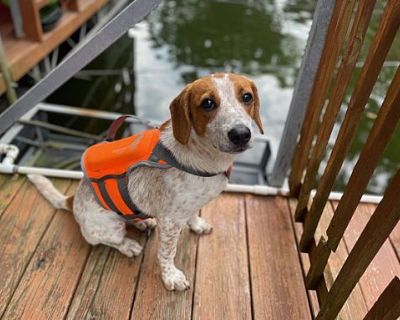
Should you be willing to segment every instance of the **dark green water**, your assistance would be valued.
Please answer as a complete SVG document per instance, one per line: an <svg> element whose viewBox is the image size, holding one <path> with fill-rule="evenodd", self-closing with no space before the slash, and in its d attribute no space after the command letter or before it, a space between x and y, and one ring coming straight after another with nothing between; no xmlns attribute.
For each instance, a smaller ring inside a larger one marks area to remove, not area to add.
<svg viewBox="0 0 400 320"><path fill-rule="evenodd" d="M273 155L277 150L291 99L293 88L310 27L315 1L308 0L230 1L195 0L166 1L146 20L131 30L130 36L124 36L92 63L50 97L49 101L55 103L128 113L134 113L142 117L155 120L163 120L169 117L168 105L185 84L203 75L218 71L231 71L245 74L252 78L258 86L262 105L262 116L267 135L271 142ZM362 146L364 144L400 58L400 44L398 38L387 58L387 65L383 70L373 92L351 149L337 181L336 190L343 190ZM400 162L400 127L385 154L368 188L369 193L381 193ZM97 124L73 120L66 124L71 127L84 128L91 132L98 132L106 128ZM378 1L371 29L368 34L367 43L371 41L378 24L384 1ZM348 91L339 120L342 120L353 86ZM356 74L360 71L366 52L364 48ZM331 139L330 149L337 133L337 127ZM57 119L61 123L65 124L66 119Z"/></svg>

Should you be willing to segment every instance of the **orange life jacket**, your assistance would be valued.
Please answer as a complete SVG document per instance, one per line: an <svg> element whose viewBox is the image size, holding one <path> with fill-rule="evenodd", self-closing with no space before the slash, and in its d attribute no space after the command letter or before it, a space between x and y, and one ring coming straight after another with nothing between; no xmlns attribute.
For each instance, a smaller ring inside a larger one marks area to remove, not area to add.
<svg viewBox="0 0 400 320"><path fill-rule="evenodd" d="M231 167L225 172L215 173L211 173L199 171L187 167L177 161L171 152L160 143L160 129L152 129L146 130L125 138L114 141L117 130L128 116L123 116L114 121L110 128L105 141L99 143L89 147L83 154L81 163L85 178L89 181L93 191L98 201L104 208L118 213L128 220L137 220L149 218L150 216L144 213L134 204L129 195L128 188L128 184L129 174L135 169L141 166L146 166L161 169L167 169L174 167L189 173L204 177L211 177L220 174L224 174L229 178Z"/></svg>

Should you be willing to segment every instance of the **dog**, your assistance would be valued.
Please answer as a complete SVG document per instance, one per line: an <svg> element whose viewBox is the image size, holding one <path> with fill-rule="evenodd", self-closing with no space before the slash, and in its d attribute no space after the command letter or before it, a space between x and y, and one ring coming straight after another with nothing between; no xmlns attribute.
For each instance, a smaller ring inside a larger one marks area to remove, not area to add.
<svg viewBox="0 0 400 320"><path fill-rule="evenodd" d="M176 254L178 238L184 226L188 225L192 231L200 235L210 233L212 228L204 219L198 216L199 209L216 197L225 189L228 179L224 173L232 164L235 156L251 147L254 139L253 120L263 135L263 128L259 113L260 105L257 89L253 82L244 76L230 73L217 73L199 79L187 85L179 95L170 104L171 119L160 126L160 142L174 157L178 162L195 171L213 173L206 177L190 173L173 167L165 170L143 166L129 173L127 187L130 198L144 212L148 213L152 218L132 223L141 230L150 229L158 225L160 232L158 256L162 280L167 290L183 291L189 288L189 283L184 273L174 265L174 259ZM128 257L138 256L143 249L138 242L126 236L126 221L119 215L105 208L98 202L89 182L85 178L81 181L73 197L66 197L57 190L46 177L35 175L29 175L29 179L55 208L72 211L84 238L92 245L102 244L115 248Z"/></svg>

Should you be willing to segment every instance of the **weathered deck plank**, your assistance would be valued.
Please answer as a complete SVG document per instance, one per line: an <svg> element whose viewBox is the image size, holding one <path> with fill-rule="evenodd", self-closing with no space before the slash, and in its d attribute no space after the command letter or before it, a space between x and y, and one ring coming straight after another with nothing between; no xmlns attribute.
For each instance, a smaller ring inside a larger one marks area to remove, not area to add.
<svg viewBox="0 0 400 320"><path fill-rule="evenodd" d="M111 250L103 271L101 281L96 291L95 299L92 302L87 313L87 317L91 319L128 319L132 308L133 299L140 270L141 260L142 256L132 259L128 258L115 250Z"/></svg>
<svg viewBox="0 0 400 320"><path fill-rule="evenodd" d="M4 314L4 319L62 319L65 315L77 285L90 248L80 234L79 228L72 215L69 213L57 211L35 252Z"/></svg>
<svg viewBox="0 0 400 320"><path fill-rule="evenodd" d="M310 319L311 315L298 253L296 247L294 234L290 219L288 206L285 199L277 197L275 198L246 195L246 208L247 214L249 250L254 315L256 319Z"/></svg>
<svg viewBox="0 0 400 320"><path fill-rule="evenodd" d="M0 258L0 315L2 315L30 260L35 251L37 246L53 217L56 210L39 195L34 186L29 183L25 183L6 209L0 220ZM71 183L69 180L56 180L56 186L62 191L66 191Z"/></svg>
<svg viewBox="0 0 400 320"><path fill-rule="evenodd" d="M386 241L381 248L361 278L359 283L364 294L368 308L371 308L379 296L393 279L396 276L400 277L400 265L396 255L388 239ZM355 243L375 209L375 207L367 204L361 204L357 208L351 221L345 233L344 238L350 252Z"/></svg>
<svg viewBox="0 0 400 320"><path fill-rule="evenodd" d="M192 289L184 292L177 293L168 291L164 289L161 279L160 270L157 261L157 254L159 235L157 230L154 231L147 243L143 261L142 272L139 282L133 309L131 316L131 320L140 319L155 319L159 320L178 319L182 320L191 319L193 297L194 279L198 236L193 233L187 228L184 229L178 244L177 255L175 260L176 266L182 270L188 278Z"/></svg>
<svg viewBox="0 0 400 320"><path fill-rule="evenodd" d="M0 217L1 217L5 210L19 190L25 181L24 177L5 175L0 175Z"/></svg>
<svg viewBox="0 0 400 320"><path fill-rule="evenodd" d="M340 319L362 319L367 314L368 310L360 285L361 284L357 284L350 295L339 314ZM325 275L329 272L331 276L327 276L328 282L327 280L328 289L330 289L334 280L337 276L348 256L348 252L345 242L341 241L336 251L331 253L326 270ZM324 208L318 228L317 233L318 236L324 235L327 240L326 232L334 214L332 204L329 202Z"/></svg>
<svg viewBox="0 0 400 320"><path fill-rule="evenodd" d="M193 319L252 319L251 305L247 247L246 240L246 225L245 218L244 197L240 195L225 194L206 206L202 211L202 216L213 225L212 235L202 236L199 241L193 313Z"/></svg>
<svg viewBox="0 0 400 320"><path fill-rule="evenodd" d="M97 289L100 283L105 264L110 254L111 248L99 245L91 248L91 251L81 277L80 281L70 305L66 318L67 320L80 319L86 319L88 311L96 294Z"/></svg>
<svg viewBox="0 0 400 320"><path fill-rule="evenodd" d="M199 237L185 228L180 241L176 263L187 274L192 288L184 293L167 292L161 282L157 260L157 249L158 235L156 230L148 239L143 255L132 260L125 257L115 250L104 246L90 247L80 235L79 228L71 215L60 212L54 215L55 211L23 177L11 180L0 175L0 186L9 191L0 193L0 206L4 214L0 217L0 315L7 319L42 318L63 319L107 318L118 319L217 319L221 318L260 319L309 319L311 315L292 223L289 209L296 204L286 199L225 194L204 208L201 213L214 227L213 234ZM352 294L348 303L340 315L341 319L361 319L367 308L371 308L377 297L394 276L400 274L400 264L394 249L398 242L395 231L391 236L392 245L387 241ZM365 224L375 206L368 205L355 223L351 222L344 241L330 258L328 270L334 279L353 243ZM70 187L70 181L57 180L55 185L62 190L72 192L76 184ZM146 244L146 235L129 227L130 236ZM324 230L334 211L328 206L320 227ZM308 292L315 314L318 308L313 292ZM303 267L307 269L307 260L303 255ZM294 231L299 232L298 224Z"/></svg>
<svg viewBox="0 0 400 320"><path fill-rule="evenodd" d="M87 262L66 319L129 319L130 314L140 272L142 261L142 255L131 259L123 255L116 250L101 245L93 248ZM145 244L145 235L137 231L129 230L129 236L137 240L142 244Z"/></svg>

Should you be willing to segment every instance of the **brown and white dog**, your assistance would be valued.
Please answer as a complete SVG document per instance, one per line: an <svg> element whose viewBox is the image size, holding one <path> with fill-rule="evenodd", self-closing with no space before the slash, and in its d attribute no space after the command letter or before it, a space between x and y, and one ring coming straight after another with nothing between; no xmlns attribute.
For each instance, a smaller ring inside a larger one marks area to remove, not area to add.
<svg viewBox="0 0 400 320"><path fill-rule="evenodd" d="M160 141L175 157L179 162L195 170L213 173L226 171L233 162L235 154L245 151L252 145L253 137L252 121L254 120L262 134L263 132L259 111L259 99L256 87L253 82L241 75L220 73L204 77L186 86L170 105L171 119L162 125ZM226 188L227 178L222 174L211 177L201 177L172 168L161 174L159 169L142 167L130 173L128 186L130 197L142 210L156 219L160 230L160 239L158 256L163 281L167 290L184 290L190 287L185 274L175 266L174 261L178 238L183 227L187 224L196 234L206 234L211 232L212 228L206 221L197 215L200 208L219 195ZM142 248L137 241L126 237L126 223L119 215L100 206L86 180L81 181L76 191L73 201L56 190L49 180L41 176L30 175L29 179L37 186L39 190L55 207L72 211L85 239L92 245L103 244L113 247L129 257L141 254ZM136 227L142 230L156 226L153 218L136 223Z"/></svg>

